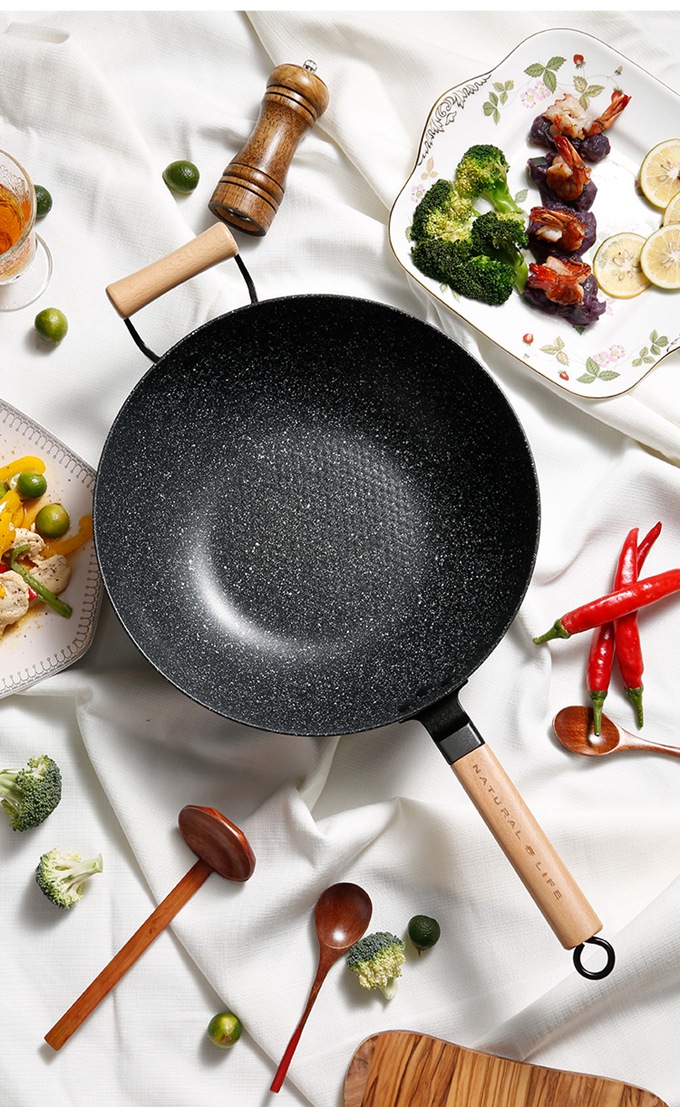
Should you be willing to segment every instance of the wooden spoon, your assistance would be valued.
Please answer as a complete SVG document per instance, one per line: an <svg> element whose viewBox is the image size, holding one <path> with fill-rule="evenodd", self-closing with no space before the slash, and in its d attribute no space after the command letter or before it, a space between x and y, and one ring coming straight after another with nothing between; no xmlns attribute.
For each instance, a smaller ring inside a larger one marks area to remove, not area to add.
<svg viewBox="0 0 680 1107"><path fill-rule="evenodd" d="M554 732L563 746L573 752L587 756L599 756L621 751L636 750L669 754L680 758L680 747L650 742L618 726L603 714L601 722L601 734L598 736L593 733L593 713L590 708L583 706L569 706L559 711L553 721Z"/></svg>
<svg viewBox="0 0 680 1107"><path fill-rule="evenodd" d="M305 1024L323 981L332 965L359 940L366 930L372 914L372 903L367 893L358 885L350 883L338 883L327 888L322 894L316 904L314 917L319 948L318 967L305 1009L281 1060L270 1088L271 1092L278 1092L282 1085Z"/></svg>
<svg viewBox="0 0 680 1107"><path fill-rule="evenodd" d="M188 805L181 810L178 821L184 839L199 859L143 924L47 1034L44 1039L54 1050L59 1050L204 882L213 871L226 879L243 882L249 879L255 869L255 857L243 832L215 809Z"/></svg>

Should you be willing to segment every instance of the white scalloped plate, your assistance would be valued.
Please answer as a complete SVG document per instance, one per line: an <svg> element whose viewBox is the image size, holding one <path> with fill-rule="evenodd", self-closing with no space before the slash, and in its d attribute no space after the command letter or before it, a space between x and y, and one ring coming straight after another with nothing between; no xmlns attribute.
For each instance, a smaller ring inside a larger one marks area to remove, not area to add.
<svg viewBox="0 0 680 1107"><path fill-rule="evenodd" d="M74 663L91 645L102 601L102 586L92 539L69 557L73 574L63 597L74 610L68 620L41 603L13 627L9 627L0 639L0 697L19 692ZM75 524L83 515L91 514L95 471L42 427L0 399L0 466L24 455L38 455L44 460L51 497L64 504Z"/></svg>
<svg viewBox="0 0 680 1107"><path fill-rule="evenodd" d="M409 277L452 312L544 378L574 394L589 398L611 397L627 391L642 379L662 358L680 346L680 294L650 288L632 300L605 298L608 310L591 326L580 330L530 307L516 293L501 307L492 307L461 298L419 273L411 262L408 232L417 201L438 176L452 176L460 156L475 142L499 145L510 164L509 181L512 194L518 196L525 211L539 201L538 192L526 177L526 161L544 152L527 141L532 121L553 101L568 92L604 110L615 87L631 95L629 104L610 130L611 153L592 168L592 177L599 189L592 209L597 219L598 239L584 260L591 260L600 242L617 231L629 230L648 235L661 224L661 213L650 206L637 190L636 179L643 157L652 146L680 132L680 96L598 40L581 31L559 29L540 32L524 41L496 68L447 91L434 105L424 130L415 166L392 208L388 227L391 249Z"/></svg>

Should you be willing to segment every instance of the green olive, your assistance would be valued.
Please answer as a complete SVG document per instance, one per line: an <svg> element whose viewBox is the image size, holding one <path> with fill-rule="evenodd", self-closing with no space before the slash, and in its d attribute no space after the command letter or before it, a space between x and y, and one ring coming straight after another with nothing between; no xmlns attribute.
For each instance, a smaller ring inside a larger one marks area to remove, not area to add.
<svg viewBox="0 0 680 1107"><path fill-rule="evenodd" d="M210 1040L216 1045L222 1048L228 1048L234 1045L241 1038L242 1025L238 1017L231 1012L224 1011L217 1014L210 1020L207 1031Z"/></svg>
<svg viewBox="0 0 680 1107"><path fill-rule="evenodd" d="M26 470L19 473L11 479L11 486L18 494L23 499L35 499L41 497L46 492L47 486L47 482L43 474L33 470Z"/></svg>
<svg viewBox="0 0 680 1107"><path fill-rule="evenodd" d="M52 207L53 201L50 193L43 185L35 185L36 205L36 218L40 219L48 214Z"/></svg>
<svg viewBox="0 0 680 1107"><path fill-rule="evenodd" d="M70 529L70 517L65 508L60 504L46 504L38 513L35 519L35 528L40 535L45 538L60 538Z"/></svg>

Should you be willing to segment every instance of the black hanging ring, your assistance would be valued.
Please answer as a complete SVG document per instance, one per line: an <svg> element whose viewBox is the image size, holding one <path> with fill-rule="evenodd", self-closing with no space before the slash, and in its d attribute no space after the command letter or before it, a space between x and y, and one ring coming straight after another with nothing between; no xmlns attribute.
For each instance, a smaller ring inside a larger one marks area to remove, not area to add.
<svg viewBox="0 0 680 1107"><path fill-rule="evenodd" d="M597 980L607 977L613 969L615 964L615 953L613 948L610 943L606 940L597 936L593 936L575 948L573 952L573 958L575 966L578 972L584 977ZM594 971L584 967L581 961L581 957L586 943L597 945L603 948L607 951L607 961L605 965L602 969Z"/></svg>

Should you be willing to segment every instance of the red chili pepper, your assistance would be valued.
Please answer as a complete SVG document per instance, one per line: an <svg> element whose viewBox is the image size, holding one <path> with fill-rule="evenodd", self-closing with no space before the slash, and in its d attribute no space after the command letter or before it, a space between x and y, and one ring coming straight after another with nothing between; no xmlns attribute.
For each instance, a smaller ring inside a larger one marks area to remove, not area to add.
<svg viewBox="0 0 680 1107"><path fill-rule="evenodd" d="M558 619L546 633L533 639L536 645L555 638L570 638L573 634L593 629L609 621L614 620L665 598L680 591L680 569L676 568L633 583L572 610Z"/></svg>
<svg viewBox="0 0 680 1107"><path fill-rule="evenodd" d="M588 660L587 677L588 692L593 706L593 728L595 736L600 734L603 704L608 693L612 667L615 652L623 648L625 654L625 647L620 647L615 637L615 623L606 623L596 629L593 639ZM659 521L647 534L637 548L637 573L641 570L648 553L661 532L662 525ZM643 668L641 651L638 633L638 646L639 654L637 670L639 674L639 680L630 687L639 688L640 698L642 693L642 684L641 680ZM629 582L618 579L620 563L632 534L636 532L631 531L622 550L614 581L614 587ZM623 619L634 619L637 631L637 615L633 613ZM619 654L619 668L623 664ZM640 714L642 709L640 700ZM632 627L629 633L633 634Z"/></svg>
<svg viewBox="0 0 680 1107"><path fill-rule="evenodd" d="M625 689L636 710L638 727L642 727L644 720L642 701L643 687L642 680L644 665L639 632L637 612L633 612L615 621L615 640L618 663ZM639 549L628 556L622 555L620 559L615 581L615 587L620 587L636 580L641 564ZM660 524L657 524L656 535L660 529Z"/></svg>
<svg viewBox="0 0 680 1107"><path fill-rule="evenodd" d="M608 692L615 650L614 625L610 621L597 628L592 641L588 659L587 672L587 684L589 696L593 707L593 730L595 735L600 735L603 706Z"/></svg>

